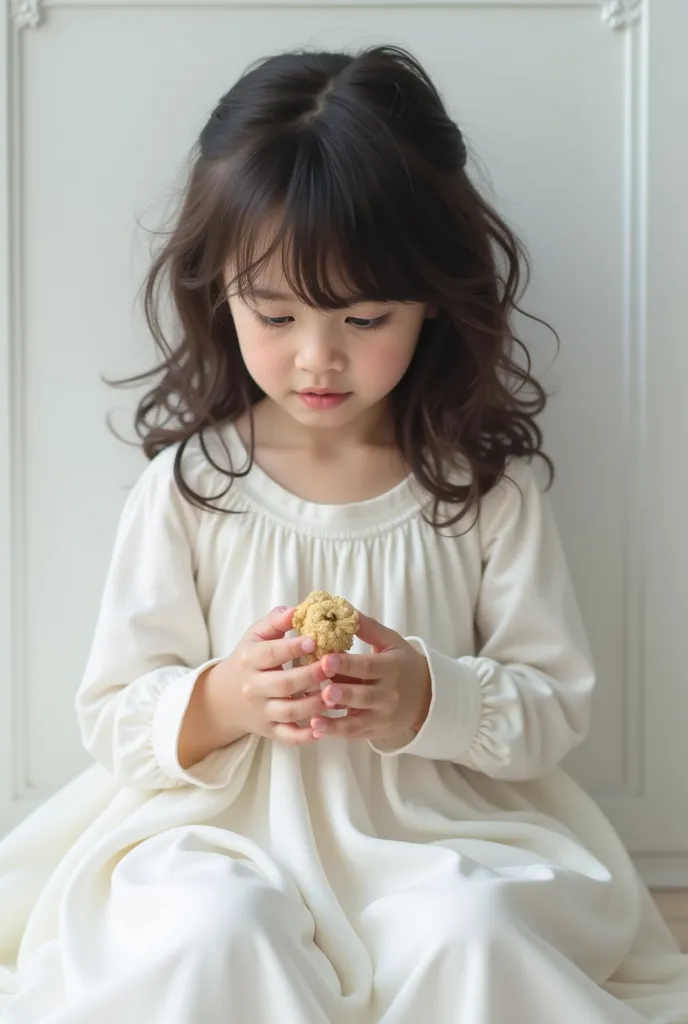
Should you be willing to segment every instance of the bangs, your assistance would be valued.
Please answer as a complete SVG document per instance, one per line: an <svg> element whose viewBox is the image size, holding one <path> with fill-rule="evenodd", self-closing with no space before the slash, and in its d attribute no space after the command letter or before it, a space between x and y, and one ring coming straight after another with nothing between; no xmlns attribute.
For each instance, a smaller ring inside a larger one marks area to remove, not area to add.
<svg viewBox="0 0 688 1024"><path fill-rule="evenodd" d="M284 281L299 300L319 309L340 309L361 301L429 301L431 290L410 253L420 251L409 225L409 185L407 176L392 175L393 180L386 183L376 171L375 162L389 168L388 154L366 167L361 155L336 153L315 133L309 132L294 140L291 148L282 138L272 152L253 152L238 165L227 186L222 270L230 277L229 289L244 299L255 299L255 289L265 288L264 274L278 266Z"/></svg>

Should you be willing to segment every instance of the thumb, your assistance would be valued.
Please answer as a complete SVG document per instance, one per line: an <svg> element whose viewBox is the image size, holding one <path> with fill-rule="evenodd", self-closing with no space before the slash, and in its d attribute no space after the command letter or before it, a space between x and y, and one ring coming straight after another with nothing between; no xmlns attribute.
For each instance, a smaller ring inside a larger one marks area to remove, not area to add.
<svg viewBox="0 0 688 1024"><path fill-rule="evenodd" d="M398 647L401 639L400 635L374 619L359 613L359 628L356 635L364 642L380 653L384 651Z"/></svg>
<svg viewBox="0 0 688 1024"><path fill-rule="evenodd" d="M289 631L292 629L292 621L295 608L286 608L282 606L274 609L262 620L254 625L250 632L255 639L269 641L280 639Z"/></svg>

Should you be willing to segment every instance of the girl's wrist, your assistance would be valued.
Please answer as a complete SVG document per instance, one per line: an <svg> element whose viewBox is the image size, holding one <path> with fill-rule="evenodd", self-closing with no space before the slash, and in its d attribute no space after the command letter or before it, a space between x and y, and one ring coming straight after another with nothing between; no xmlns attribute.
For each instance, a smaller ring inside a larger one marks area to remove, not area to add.
<svg viewBox="0 0 688 1024"><path fill-rule="evenodd" d="M423 695L423 699L420 710L411 727L415 734L419 732L427 720L432 700L432 684L429 666L425 657L421 655L424 668L424 681L422 689Z"/></svg>
<svg viewBox="0 0 688 1024"><path fill-rule="evenodd" d="M199 695L204 707L204 717L206 721L209 735L214 737L220 747L226 746L242 736L249 730L243 725L246 717L243 711L241 696L232 684L232 658L225 658L209 668L200 680L201 690Z"/></svg>
<svg viewBox="0 0 688 1024"><path fill-rule="evenodd" d="M181 767L187 770L215 751L227 746L245 734L245 730L238 724L238 717L228 712L229 689L225 662L218 662L199 675L193 689L180 731L178 743L178 759Z"/></svg>

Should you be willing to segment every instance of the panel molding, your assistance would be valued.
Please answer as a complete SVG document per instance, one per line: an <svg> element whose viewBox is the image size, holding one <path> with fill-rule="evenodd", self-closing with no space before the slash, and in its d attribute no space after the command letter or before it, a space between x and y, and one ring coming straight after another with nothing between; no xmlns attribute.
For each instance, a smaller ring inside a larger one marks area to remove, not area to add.
<svg viewBox="0 0 688 1024"><path fill-rule="evenodd" d="M601 11L602 20L608 27L615 30L628 28L638 22L642 16L644 0L603 0Z"/></svg>
<svg viewBox="0 0 688 1024"><path fill-rule="evenodd" d="M543 7L588 8L599 8L603 21L615 28L624 26L611 22L621 21L625 5L624 0L431 0L430 4L419 0L338 0L203 0L203 7L222 7L242 9L281 8L356 8L361 9L382 8L431 7L440 9L462 7L483 9L487 7L515 8L522 7L530 9ZM108 0L12 0L15 21L24 21L35 10L46 8L109 7L196 7L194 0L117 0L113 3ZM630 0L640 4L643 0Z"/></svg>
<svg viewBox="0 0 688 1024"><path fill-rule="evenodd" d="M11 288L12 248L10 233L10 130L9 123L10 103L9 84L11 76L11 22L7 17L0 19L0 66L7 69L7 73L0 75L0 112L4 120L0 127L0 589L0 707L9 709L10 714L0 714L0 797L5 805L10 803L12 780L11 762L14 736L11 710L12 706L12 585L11 567L13 524L12 515L12 381L14 376L12 364Z"/></svg>
<svg viewBox="0 0 688 1024"><path fill-rule="evenodd" d="M646 554L647 502L644 485L647 456L647 235L648 198L646 173L648 70L645 23L640 30L627 32L622 42L624 52L623 164L624 168L623 189L624 219L623 318L624 388L626 397L624 467L627 502L625 507L623 573L623 665L625 717L624 730L624 789L619 795L645 798L647 778L645 723L646 671Z"/></svg>
<svg viewBox="0 0 688 1024"><path fill-rule="evenodd" d="M624 48L622 118L623 154L620 186L623 210L622 229L622 359L625 443L622 451L625 503L622 524L622 622L621 655L623 729L622 734L622 779L618 785L592 788L593 799L604 802L614 815L615 800L624 805L624 817L629 801L639 804L646 798L647 770L645 723L646 673L646 545L647 505L644 484L647 461L647 229L648 203L646 162L647 150L647 99L648 95L647 20L639 25L642 0L618 0L601 5L603 18L613 29L628 29L619 41ZM634 16L620 22L611 16L612 8L617 11L633 8Z"/></svg>
<svg viewBox="0 0 688 1024"><path fill-rule="evenodd" d="M22 142L21 37L17 31L22 26L15 20L15 33L8 35L7 45L8 89L4 105L6 158L3 163L6 170L4 210L6 214L3 235L7 259L3 281L5 296L5 389L6 429L2 431L6 438L5 477L7 481L4 530L6 567L5 604L3 618L8 640L4 677L7 689L9 734L8 745L10 792L11 802L42 795L26 781L26 760L28 716L26 702L28 681L25 669L26 639L25 557L26 491L22 468L25 464L24 344L22 289L23 239L21 212L23 207L22 186Z"/></svg>
<svg viewBox="0 0 688 1024"><path fill-rule="evenodd" d="M42 20L42 9L41 0L12 0L11 7L11 13L16 28L20 30L27 28L36 29Z"/></svg>
<svg viewBox="0 0 688 1024"><path fill-rule="evenodd" d="M643 16L644 0L432 0L432 6L438 8L466 7L471 8L499 7L506 8L522 7L533 8L542 7L599 8L602 22L613 30L628 29ZM37 28L43 19L44 8L134 6L193 7L193 0L128 0L119 0L114 5L108 0L11 0L12 16L17 29ZM204 6L268 8L282 7L319 8L345 7L349 8L392 7L415 7L420 5L418 0L375 0L371 3L359 0L257 0L204 0Z"/></svg>
<svg viewBox="0 0 688 1024"><path fill-rule="evenodd" d="M4 180L0 178L5 203L2 214L2 282L5 315L0 338L0 355L7 372L0 381L7 424L0 441L0 471L11 500L0 511L0 553L10 570L0 585L0 635L8 638L2 653L0 693L6 692L10 709L5 747L10 766L11 799L25 805L50 795L30 782L28 766L28 682L26 675L25 522L26 494L23 476L25 428L23 403L24 387L21 266L24 240L22 230L21 53L23 30L40 26L50 8L194 7L190 0L66 0L11 0L12 22L3 30L10 86L2 104L6 113ZM647 203L645 170L647 65L639 31L628 31L620 41L625 48L624 81L624 177L622 183L624 207L624 363L627 444L624 452L627 517L624 527L624 579L623 670L626 683L623 699L623 784L603 794L612 807L616 799L644 798L646 778L645 738L643 729L645 608L643 604L645 507L642 487L646 428L645 248ZM612 28L631 29L640 20L641 0L621 0L600 4L599 0L433 0L433 8L598 9L602 22ZM377 0L372 5L351 0L255 0L251 4L234 0L204 0L204 5L230 8L287 7L423 7L419 0Z"/></svg>

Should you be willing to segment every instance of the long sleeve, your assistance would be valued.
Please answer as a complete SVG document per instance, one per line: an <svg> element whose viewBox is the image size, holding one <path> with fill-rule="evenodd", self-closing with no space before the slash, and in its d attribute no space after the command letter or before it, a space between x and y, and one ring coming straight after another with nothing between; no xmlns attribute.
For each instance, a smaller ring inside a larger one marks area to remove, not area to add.
<svg viewBox="0 0 688 1024"><path fill-rule="evenodd" d="M231 747L212 753L189 772L181 768L177 756L177 739L197 676L214 662L210 659L208 634L194 581L194 546L199 514L179 493L173 478L173 450L167 449L147 467L129 496L121 516L90 655L75 705L82 741L88 752L111 772L119 783L140 788L158 790L189 784L214 789L226 784L234 754Z"/></svg>
<svg viewBox="0 0 688 1024"><path fill-rule="evenodd" d="M595 681L588 646L560 539L548 499L541 492L531 468L522 463L513 463L506 478L485 498L475 527L480 533L483 574L475 615L477 655L453 658L431 648L420 636L407 638L429 661L432 686L431 707L423 727L408 744L392 749L374 746L383 755L406 753L432 759L450 760L497 779L526 780L544 775L585 738L589 727L591 696Z"/></svg>

